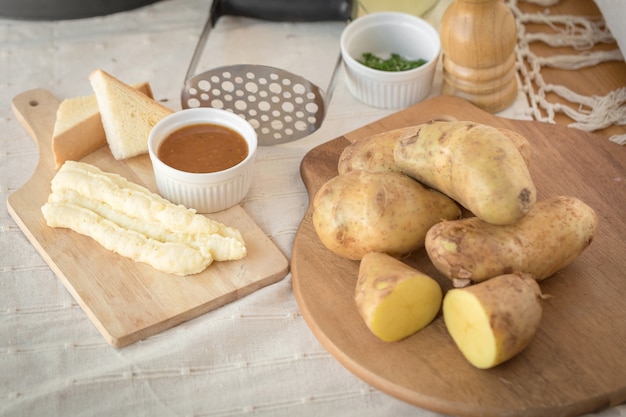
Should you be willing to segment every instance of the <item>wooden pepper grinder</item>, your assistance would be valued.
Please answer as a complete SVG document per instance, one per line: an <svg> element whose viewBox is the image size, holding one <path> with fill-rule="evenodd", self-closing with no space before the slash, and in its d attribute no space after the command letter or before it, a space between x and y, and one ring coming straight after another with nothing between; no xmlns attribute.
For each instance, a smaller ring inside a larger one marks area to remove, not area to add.
<svg viewBox="0 0 626 417"><path fill-rule="evenodd" d="M504 109L511 105L517 95L517 81L515 75L515 48L517 40L517 31L515 19L511 10L500 0L455 0L444 13L440 26L440 33L443 55L443 81L442 90L443 94L457 95L473 103L484 110L493 113Z"/></svg>

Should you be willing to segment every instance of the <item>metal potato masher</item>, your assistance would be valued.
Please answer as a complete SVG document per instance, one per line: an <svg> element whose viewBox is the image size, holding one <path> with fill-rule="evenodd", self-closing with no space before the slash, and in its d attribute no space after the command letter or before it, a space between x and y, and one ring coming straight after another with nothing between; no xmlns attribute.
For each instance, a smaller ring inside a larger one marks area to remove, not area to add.
<svg viewBox="0 0 626 417"><path fill-rule="evenodd" d="M300 139L317 130L321 126L334 89L341 60L339 55L326 92L305 78L285 70L266 65L244 64L221 66L195 75L210 32L221 16L238 16L280 22L297 22L350 21L356 10L352 0L213 0L208 18L190 62L181 96L182 108L203 107L216 107L231 111L249 121L256 131L260 145L275 145Z"/></svg>

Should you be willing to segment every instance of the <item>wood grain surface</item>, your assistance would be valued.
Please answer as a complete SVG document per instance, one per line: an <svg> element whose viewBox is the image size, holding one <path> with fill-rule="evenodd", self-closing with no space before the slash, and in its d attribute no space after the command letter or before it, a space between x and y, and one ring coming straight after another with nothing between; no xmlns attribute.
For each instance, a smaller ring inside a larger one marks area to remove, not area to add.
<svg viewBox="0 0 626 417"><path fill-rule="evenodd" d="M370 333L357 312L353 297L359 262L337 257L321 244L311 223L312 207L308 209L295 238L291 266L294 292L303 315L313 333L333 356L350 371L371 385L393 396L426 409L455 416L551 416L575 416L604 409L626 401L626 202L626 149L603 138L564 127L533 122L503 119L487 113L458 98L441 96L415 105L315 148L304 157L301 166L301 174L311 200L322 184L337 174L337 160L344 147L349 143L387 130L419 124L436 118L447 117L484 123L513 130L527 137L533 147L533 157L530 168L540 199L561 195L570 195L580 198L595 209L599 218L599 228L591 246L572 264L541 283L542 291L552 297L543 301L544 312L540 329L528 348L512 360L490 370L477 370L464 359L447 332L440 314L431 325L403 341L392 343L382 342ZM434 277L447 292L451 287L451 282L436 271L422 249L405 261L411 265Z"/></svg>
<svg viewBox="0 0 626 417"><path fill-rule="evenodd" d="M55 229L47 226L40 209L50 194L50 182L56 172L50 142L59 100L46 90L38 89L25 92L12 101L14 113L39 146L40 158L34 174L23 186L8 197L8 209L15 221L85 312L109 344L116 347L122 347L160 332L245 296L258 289L283 279L288 271L288 260L239 205L210 216L215 219L240 230L246 242L248 254L242 261L215 262L201 273L184 277L162 273L145 264L137 263L107 250L90 238L66 229ZM149 158L145 155L121 161L115 161L106 145L82 160L109 172L115 172L156 192L156 187Z"/></svg>

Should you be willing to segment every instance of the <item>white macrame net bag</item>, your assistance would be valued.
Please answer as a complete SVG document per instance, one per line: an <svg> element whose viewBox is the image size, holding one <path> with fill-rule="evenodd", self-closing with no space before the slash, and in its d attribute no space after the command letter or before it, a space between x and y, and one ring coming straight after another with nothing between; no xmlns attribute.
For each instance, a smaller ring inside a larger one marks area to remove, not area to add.
<svg viewBox="0 0 626 417"><path fill-rule="evenodd" d="M575 121L568 126L590 132L605 128L614 124L621 125L626 124L626 86L612 91L603 96L584 96L564 86L546 83L541 74L542 67L547 67L565 70L575 70L609 61L624 61L620 48L607 51L591 51L593 47L599 43L614 44L615 40L601 17L594 17L559 15L551 15L548 10L542 13L523 13L518 6L518 1L523 1L547 7L557 4L559 0L506 0L506 4L511 8L518 24L517 67L522 90L527 97L531 115L536 120L553 124L555 114L560 112ZM570 46L578 53L565 55L556 54L546 57L537 56L531 50L529 45L534 42L543 42L548 45L557 47ZM525 24L541 24L549 26L553 33L527 33ZM549 93L555 94L568 101L572 106L551 102L545 97ZM622 145L626 144L626 135L615 135L608 139Z"/></svg>

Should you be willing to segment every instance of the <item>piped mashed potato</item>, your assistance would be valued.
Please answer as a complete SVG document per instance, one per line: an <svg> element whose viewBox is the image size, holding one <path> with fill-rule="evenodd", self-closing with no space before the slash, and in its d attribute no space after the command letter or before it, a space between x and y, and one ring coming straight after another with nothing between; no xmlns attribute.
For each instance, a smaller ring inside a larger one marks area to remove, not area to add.
<svg viewBox="0 0 626 417"><path fill-rule="evenodd" d="M56 174L51 183L52 192L41 210L49 227L68 228L78 233L91 237L107 249L138 262L146 263L163 272L183 276L201 272L215 261L225 261L243 259L247 253L246 246L241 234L238 230L211 219L181 205L176 205L143 187L117 174L104 172L92 165L82 162L66 161Z"/></svg>

